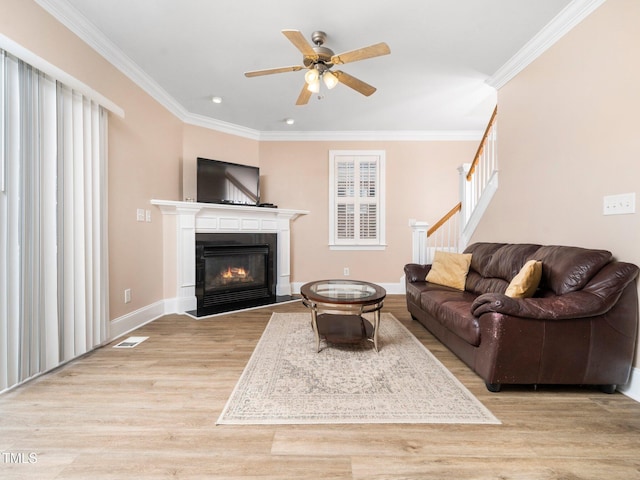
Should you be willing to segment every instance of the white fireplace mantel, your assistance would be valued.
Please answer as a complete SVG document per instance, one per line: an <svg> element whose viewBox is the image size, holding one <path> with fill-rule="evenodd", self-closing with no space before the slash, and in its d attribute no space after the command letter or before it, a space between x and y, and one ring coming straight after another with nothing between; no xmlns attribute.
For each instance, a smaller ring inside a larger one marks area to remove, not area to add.
<svg viewBox="0 0 640 480"><path fill-rule="evenodd" d="M176 312L181 313L196 309L195 284L195 249L196 233L253 233L257 232L276 233L278 243L276 290L278 296L291 295L290 268L290 223L300 216L308 214L308 211L276 208L159 200L151 200L152 204L158 206L165 217L174 216L176 222L164 221L164 254L165 262L175 265L176 293ZM171 265L165 265L165 275L171 274Z"/></svg>

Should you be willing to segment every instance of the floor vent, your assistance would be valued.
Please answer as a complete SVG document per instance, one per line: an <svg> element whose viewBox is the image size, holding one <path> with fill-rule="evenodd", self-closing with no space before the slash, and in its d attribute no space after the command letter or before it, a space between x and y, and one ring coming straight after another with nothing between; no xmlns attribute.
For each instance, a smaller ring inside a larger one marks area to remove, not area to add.
<svg viewBox="0 0 640 480"><path fill-rule="evenodd" d="M134 337L132 336L115 345L113 348L133 348L135 347L150 337Z"/></svg>

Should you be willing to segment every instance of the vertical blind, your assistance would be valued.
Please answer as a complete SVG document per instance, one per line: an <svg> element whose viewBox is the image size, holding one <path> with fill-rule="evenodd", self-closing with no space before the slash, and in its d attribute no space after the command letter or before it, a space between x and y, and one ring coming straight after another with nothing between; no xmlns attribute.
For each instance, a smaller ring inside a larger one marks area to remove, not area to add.
<svg viewBox="0 0 640 480"><path fill-rule="evenodd" d="M107 112L96 103L0 49L0 392L80 355L108 339L108 289L106 219L106 158Z"/></svg>

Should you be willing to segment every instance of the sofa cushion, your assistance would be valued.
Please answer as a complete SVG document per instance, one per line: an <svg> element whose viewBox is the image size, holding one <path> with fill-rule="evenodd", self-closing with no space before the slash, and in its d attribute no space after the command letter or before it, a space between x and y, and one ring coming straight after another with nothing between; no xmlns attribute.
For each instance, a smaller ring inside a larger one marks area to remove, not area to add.
<svg viewBox="0 0 640 480"><path fill-rule="evenodd" d="M506 244L494 243L478 242L468 246L463 253L468 253L472 254L472 259L470 269L477 272L482 276L487 276L485 270L487 266L491 261L494 253Z"/></svg>
<svg viewBox="0 0 640 480"><path fill-rule="evenodd" d="M464 290L466 279L472 256L471 254L462 254L436 251L434 257L431 269L426 276L426 281L432 283L446 286L460 290Z"/></svg>
<svg viewBox="0 0 640 480"><path fill-rule="evenodd" d="M469 301L460 300L456 301L447 302L443 304L438 319L446 328L457 335L471 345L480 346L480 328L478 318L471 313Z"/></svg>
<svg viewBox="0 0 640 480"><path fill-rule="evenodd" d="M528 260L520 271L511 281L504 295L514 298L529 298L533 296L539 285L542 273L542 262L535 260Z"/></svg>
<svg viewBox="0 0 640 480"><path fill-rule="evenodd" d="M480 339L480 333L478 319L471 314L470 306L477 296L469 292L457 290L435 284L426 284L429 285L420 292L420 307L448 329L472 345L479 345Z"/></svg>
<svg viewBox="0 0 640 480"><path fill-rule="evenodd" d="M449 302L455 302L464 301L470 306L477 296L477 295L464 291L460 291L449 287L445 287L440 285L427 283L426 285L420 292L419 304L422 309L433 316L437 317L440 313L441 306Z"/></svg>
<svg viewBox="0 0 640 480"><path fill-rule="evenodd" d="M501 247L495 251L485 269L482 276L500 278L509 282L516 276L524 265L540 247L540 245L532 244L509 244Z"/></svg>
<svg viewBox="0 0 640 480"><path fill-rule="evenodd" d="M519 244L485 243L481 242L470 245L465 251L472 254L472 260L465 288L470 291L479 295L486 293L505 293L509 283L531 256L540 246L533 244Z"/></svg>
<svg viewBox="0 0 640 480"><path fill-rule="evenodd" d="M542 246L533 254L531 258L541 261L543 265L542 272L541 287L550 289L557 295L563 295L583 288L596 273L605 265L611 261L613 255L608 251L566 246Z"/></svg>
<svg viewBox="0 0 640 480"><path fill-rule="evenodd" d="M467 277L467 280L465 289L478 295L486 293L504 293L510 283L500 278L485 278L478 273L472 270L470 270Z"/></svg>

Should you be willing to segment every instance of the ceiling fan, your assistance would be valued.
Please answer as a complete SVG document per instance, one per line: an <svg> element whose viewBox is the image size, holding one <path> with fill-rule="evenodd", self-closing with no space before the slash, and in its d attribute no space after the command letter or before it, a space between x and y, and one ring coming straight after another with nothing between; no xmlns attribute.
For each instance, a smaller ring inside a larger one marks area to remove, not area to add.
<svg viewBox="0 0 640 480"><path fill-rule="evenodd" d="M297 49L303 53L303 65L283 67L246 72L245 77L253 77L308 69L305 75L305 83L296 102L296 105L306 105L313 93L319 93L321 78L327 87L332 90L339 82L368 97L375 92L376 88L340 70L331 70L333 66L358 61L383 55L390 54L390 50L387 44L383 42L337 55L330 49L324 46L327 36L325 32L319 31L313 32L311 38L315 46L309 44L300 31L287 29L281 31Z"/></svg>

